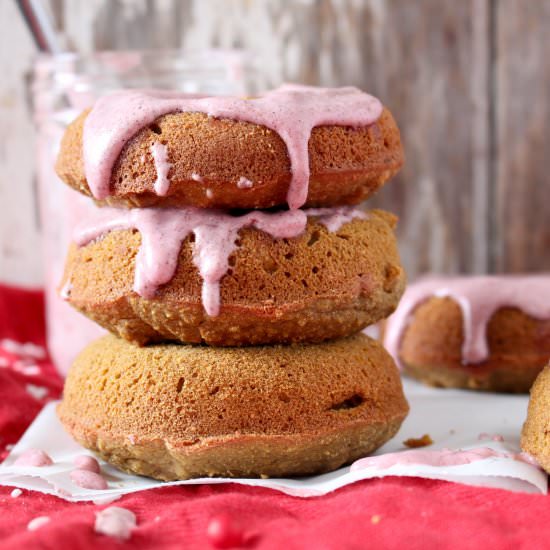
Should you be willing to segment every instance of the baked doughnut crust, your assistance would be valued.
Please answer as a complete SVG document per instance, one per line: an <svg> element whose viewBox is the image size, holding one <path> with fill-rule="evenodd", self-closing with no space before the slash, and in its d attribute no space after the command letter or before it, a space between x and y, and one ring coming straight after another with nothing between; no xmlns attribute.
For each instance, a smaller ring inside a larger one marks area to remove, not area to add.
<svg viewBox="0 0 550 550"><path fill-rule="evenodd" d="M550 363L538 376L531 389L527 418L523 426L521 440L521 447L523 451L528 453L536 459L543 469L550 473L550 433L549 429L550 423Z"/></svg>
<svg viewBox="0 0 550 550"><path fill-rule="evenodd" d="M210 476L248 477L305 475L330 471L372 452L395 434L408 411L398 372L392 359L378 343L362 335L322 344L239 348L217 348L202 346L160 345L138 348L110 335L90 344L77 359L69 373L58 414L67 431L80 443L122 470L165 480Z"/></svg>
<svg viewBox="0 0 550 550"><path fill-rule="evenodd" d="M286 204L288 190L291 179L290 162L285 144L279 135L266 127L250 123L210 117L201 113L178 112L161 116L152 124L142 129L125 145L114 166L110 184L110 196L98 203L119 207L169 206L174 207L191 206L205 208L266 208ZM321 126L313 129L308 145L310 170L309 191L305 207L317 207L359 204L373 194L401 168L404 160L399 131L389 109L384 109L379 119L369 126L357 128L338 126ZM85 177L83 157L83 126L89 111L84 111L68 128L62 140L56 170L61 180L85 195L92 196ZM167 175L170 185L167 196L159 196L153 191L157 174L151 148L156 141L167 147L168 162L172 165ZM253 183L249 188L236 185L243 177Z"/></svg>
<svg viewBox="0 0 550 550"><path fill-rule="evenodd" d="M458 304L451 297L433 297L416 308L403 335L400 348L399 359L406 373L431 385L441 387L453 387L492 391L520 393L528 392L536 377L550 358L550 320L535 319L516 308L504 307L495 312L487 326L487 338L490 354L486 361L469 365L462 363L463 324L462 313Z"/></svg>
<svg viewBox="0 0 550 550"><path fill-rule="evenodd" d="M405 273L401 267L393 229L396 220L394 216L382 211L370 211L366 219L354 219L332 234L314 217L309 218L305 233L293 239L275 239L251 227L239 232L240 246L229 258L230 270L221 280L221 306L219 315L211 317L205 313L201 300L201 279L192 259L192 238L187 238L182 244L176 273L170 282L160 287L153 299L144 299L133 291L135 259L141 240L139 232L130 230L113 231L83 247L71 246L61 287L70 286L69 303L102 326L120 337L141 345L151 342L176 341L224 346L306 342L316 342L350 335L387 316L394 310L405 288Z"/></svg>

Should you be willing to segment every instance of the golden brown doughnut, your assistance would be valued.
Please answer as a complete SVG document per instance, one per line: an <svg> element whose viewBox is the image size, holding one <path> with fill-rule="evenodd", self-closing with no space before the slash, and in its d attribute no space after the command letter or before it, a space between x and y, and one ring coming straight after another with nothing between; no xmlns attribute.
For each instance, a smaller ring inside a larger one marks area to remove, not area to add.
<svg viewBox="0 0 550 550"><path fill-rule="evenodd" d="M405 275L400 263L394 234L395 216L381 211L371 211L366 219L354 219L332 234L314 218L309 218L305 233L293 239L275 239L253 228L245 228L239 233L240 245L229 258L230 270L221 280L221 306L219 315L211 317L205 313L201 300L201 279L192 259L193 245L189 237L182 244L177 271L171 281L160 287L152 299L144 299L133 291L136 253L140 245L140 233L132 230L113 231L83 247L71 246L61 287L70 284L69 303L104 327L121 337L139 344L158 341L177 341L224 346L321 341L350 335L388 315L394 310L405 287Z"/></svg>
<svg viewBox="0 0 550 550"><path fill-rule="evenodd" d="M69 373L58 413L63 425L78 442L122 470L165 480L210 476L231 476L242 477L307 475L333 470L373 451L396 433L408 411L398 372L392 359L378 343L363 335L322 344L239 348L217 348L205 346L159 345L138 348L110 335L90 344L77 359Z"/></svg>

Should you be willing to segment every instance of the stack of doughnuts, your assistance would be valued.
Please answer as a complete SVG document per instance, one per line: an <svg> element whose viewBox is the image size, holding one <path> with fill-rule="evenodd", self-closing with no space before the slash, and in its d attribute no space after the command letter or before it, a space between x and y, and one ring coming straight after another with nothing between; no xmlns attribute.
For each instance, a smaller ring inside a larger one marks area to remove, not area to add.
<svg viewBox="0 0 550 550"><path fill-rule="evenodd" d="M550 359L550 276L538 275L466 276L448 277L434 276L426 277L408 287L395 313L384 324L384 344L406 373L433 386L462 388L491 391L519 393L528 392L536 377Z"/></svg>
<svg viewBox="0 0 550 550"><path fill-rule="evenodd" d="M100 99L69 126L61 144L56 173L70 186L94 199L100 209L76 229L59 292L65 300L112 333L88 346L71 367L57 414L74 439L120 469L165 480L210 476L290 476L326 472L370 453L394 435L408 412L397 367L381 345L360 332L393 312L406 286L394 236L395 216L384 211L365 211L354 206L370 196L397 172L404 161L399 133L391 113L375 98L354 88L329 89L287 85L254 98L188 96L164 91L122 91Z"/></svg>

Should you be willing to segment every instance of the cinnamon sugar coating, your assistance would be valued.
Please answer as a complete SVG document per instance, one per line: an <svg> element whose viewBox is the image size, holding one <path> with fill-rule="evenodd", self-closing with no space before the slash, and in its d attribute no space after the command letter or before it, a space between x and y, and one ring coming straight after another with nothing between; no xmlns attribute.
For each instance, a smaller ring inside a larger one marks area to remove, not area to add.
<svg viewBox="0 0 550 550"><path fill-rule="evenodd" d="M290 163L285 144L278 134L268 128L250 123L210 117L204 114L183 112L164 115L142 130L126 144L114 166L110 184L111 195L102 203L120 207L168 206L192 206L206 208L265 208L285 204L291 178ZM308 199L305 206L332 206L357 204L366 199L398 172L403 163L403 152L398 128L389 110L385 109L378 121L367 127L320 126L313 129L309 143L310 178ZM87 110L69 126L63 138L56 168L59 178L77 190L91 197L84 173L82 135ZM155 141L167 145L167 159L172 166L168 172L169 190L167 196L157 196L153 188L157 175L151 149ZM251 186L238 185L242 177L251 182Z"/></svg>
<svg viewBox="0 0 550 550"><path fill-rule="evenodd" d="M210 476L236 476L241 477L306 475L333 470L373 451L394 435L408 412L398 372L392 359L378 343L360 334L349 338L322 344L225 348L169 344L139 348L109 335L89 345L77 359L69 373L58 414L65 427L77 441L122 470L165 480Z"/></svg>
<svg viewBox="0 0 550 550"><path fill-rule="evenodd" d="M394 233L395 217L383 211L371 211L366 219L353 219L333 234L314 218L309 218L305 234L293 239L274 239L265 233L251 228L239 232L240 247L229 257L230 270L221 280L221 307L219 316L210 317L205 313L201 300L201 279L192 259L192 236L183 242L175 275L170 282L160 287L152 300L144 299L133 291L135 258L141 242L140 232L128 230L113 231L81 248L73 245L69 253L61 288L71 281L70 304L118 336L141 345L151 342L172 341L228 346L321 341L350 335L389 315L396 307L405 287L405 275L400 263Z"/></svg>
<svg viewBox="0 0 550 550"><path fill-rule="evenodd" d="M535 319L515 308L502 307L492 317L487 326L487 336L490 353L488 360L472 365L462 363L463 325L462 313L458 304L450 297L433 297L416 308L402 338L399 357L406 373L433 386L466 388L470 389L517 393L528 392L535 378L550 358L550 320Z"/></svg>

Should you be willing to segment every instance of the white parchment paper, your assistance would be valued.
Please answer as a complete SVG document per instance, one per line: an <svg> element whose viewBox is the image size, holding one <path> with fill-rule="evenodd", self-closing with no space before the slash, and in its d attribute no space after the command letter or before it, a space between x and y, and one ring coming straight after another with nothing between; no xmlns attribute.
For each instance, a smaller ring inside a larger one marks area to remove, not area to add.
<svg viewBox="0 0 550 550"><path fill-rule="evenodd" d="M90 490L77 487L70 479L69 474L74 469L73 458L87 452L65 433L55 414L55 403L50 403L42 411L0 467L0 484L53 494L70 501L106 501L131 492L169 485L232 483L266 487L299 497L319 496L362 479L389 476L406 476L445 480L479 486L502 488L515 491L546 494L547 488L547 475L536 466L508 457L493 457L458 466L431 466L424 464L398 464L385 469L369 468L351 471L348 466L331 473L305 478L283 479L240 479L210 478L166 483L123 473L105 463L101 462L102 472L109 485L108 490ZM502 395L454 390L433 389L405 379L404 388L412 410L397 436L378 451L376 455L406 450L403 440L429 434L435 443L423 449L436 450L445 448L465 450L486 447L505 453L519 453L519 439L528 404L527 396ZM30 448L38 448L47 452L54 461L54 465L37 468L14 466L14 462L21 453ZM503 441L492 441L491 435L502 436Z"/></svg>

